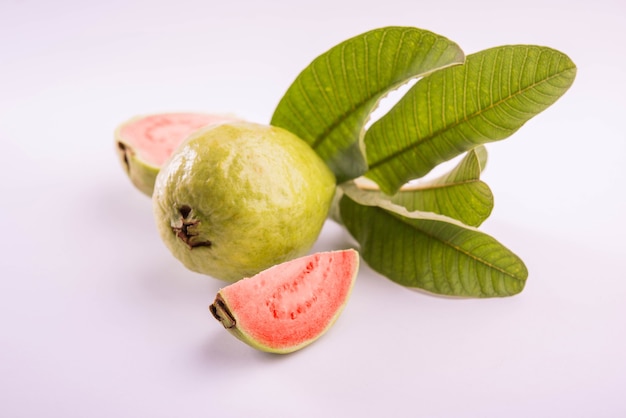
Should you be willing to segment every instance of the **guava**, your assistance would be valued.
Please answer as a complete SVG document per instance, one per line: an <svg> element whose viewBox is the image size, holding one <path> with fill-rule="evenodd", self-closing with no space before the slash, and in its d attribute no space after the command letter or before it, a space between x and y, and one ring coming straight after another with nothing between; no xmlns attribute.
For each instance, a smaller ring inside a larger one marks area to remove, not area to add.
<svg viewBox="0 0 626 418"><path fill-rule="evenodd" d="M171 154L189 134L205 126L226 121L236 120L235 116L197 113L163 113L149 115L137 116L119 125L115 131L116 150L123 167L134 186L148 196L152 195L155 180L160 168Z"/></svg>
<svg viewBox="0 0 626 418"><path fill-rule="evenodd" d="M300 349L312 343L326 332L338 318L349 298L358 271L359 255L354 249L316 253L289 261L272 267L252 277L241 280L221 289L209 309L212 314L229 332L242 341L259 350L275 353L289 353Z"/></svg>
<svg viewBox="0 0 626 418"><path fill-rule="evenodd" d="M336 186L334 175L323 161L306 142L288 131L281 128L248 122L228 122L200 129L192 134L181 144L161 170L156 179L153 196L154 217L161 237L169 249L188 269L226 281L235 281L255 274L276 264L304 255L314 244L327 217Z"/></svg>

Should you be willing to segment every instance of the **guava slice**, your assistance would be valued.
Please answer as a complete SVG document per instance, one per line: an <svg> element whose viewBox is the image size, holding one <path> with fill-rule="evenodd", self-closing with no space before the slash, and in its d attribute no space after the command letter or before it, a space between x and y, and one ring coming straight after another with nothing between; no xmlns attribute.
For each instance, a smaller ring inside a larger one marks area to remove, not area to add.
<svg viewBox="0 0 626 418"><path fill-rule="evenodd" d="M223 123L200 129L189 136L174 152L157 176L153 194L153 212L159 235L171 253L189 269L221 280L233 282L258 273L272 266L307 254L317 239L326 219L336 188L335 177L326 164L306 142L285 129L257 123L239 121Z"/></svg>
<svg viewBox="0 0 626 418"><path fill-rule="evenodd" d="M310 344L323 335L337 320L349 298L359 267L359 253L352 249L320 252L292 260L272 267L252 277L244 279L223 288L219 291L214 302L210 307L210 312L231 333L240 340L261 351L284 354L296 351Z"/></svg>
<svg viewBox="0 0 626 418"><path fill-rule="evenodd" d="M161 113L156 114L137 116L119 125L115 131L116 150L122 165L134 186L148 196L152 195L156 176L164 163L185 138L195 131L205 126L238 119L231 115L221 115L201 113Z"/></svg>

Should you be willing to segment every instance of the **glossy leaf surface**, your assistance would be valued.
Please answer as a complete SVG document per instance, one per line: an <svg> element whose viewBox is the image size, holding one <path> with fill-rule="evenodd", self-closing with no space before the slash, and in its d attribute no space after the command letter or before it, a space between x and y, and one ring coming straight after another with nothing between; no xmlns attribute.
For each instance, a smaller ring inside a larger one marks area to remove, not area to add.
<svg viewBox="0 0 626 418"><path fill-rule="evenodd" d="M318 57L298 75L279 103L272 117L271 124L291 131L309 143L331 168L340 182L360 176L367 170L366 162L362 144L365 124L381 98L388 92L409 80L429 73L438 69L463 62L464 54L455 43L441 36L422 29L407 27L386 27L373 30L344 41Z"/></svg>
<svg viewBox="0 0 626 418"><path fill-rule="evenodd" d="M363 197L355 186L349 186L340 202L341 218L346 228L359 243L362 257L371 268L399 284L443 295L473 297L498 297L515 295L523 290L528 273L522 260L493 238L488 235L446 217L420 212L409 212L388 202L370 197Z"/></svg>
<svg viewBox="0 0 626 418"><path fill-rule="evenodd" d="M402 187L397 193L390 198L391 202L404 207L411 211L433 212L456 219L467 225L477 227L490 216L494 203L493 195L488 185L479 179L482 169L486 161L486 150L482 146L468 152L464 158L450 172L430 181Z"/></svg>
<svg viewBox="0 0 626 418"><path fill-rule="evenodd" d="M576 68L572 61L561 52L545 47L522 45L497 47L469 55L463 65L443 69L423 78L411 88L394 107L368 130L365 140L369 170L366 176L377 182L386 193L392 194L409 180L422 177L437 165L481 144L507 138L533 117L547 108L566 92L574 81Z"/></svg>

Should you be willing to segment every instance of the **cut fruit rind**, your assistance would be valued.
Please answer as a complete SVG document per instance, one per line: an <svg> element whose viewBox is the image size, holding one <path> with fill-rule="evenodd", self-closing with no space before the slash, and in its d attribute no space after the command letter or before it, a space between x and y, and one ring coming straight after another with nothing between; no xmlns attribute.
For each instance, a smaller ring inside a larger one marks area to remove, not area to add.
<svg viewBox="0 0 626 418"><path fill-rule="evenodd" d="M131 145L121 140L116 141L118 155L129 178L135 187L144 194L150 197L152 194L156 177L160 169L159 167L152 166L139 158Z"/></svg>
<svg viewBox="0 0 626 418"><path fill-rule="evenodd" d="M323 335L337 320L349 298L358 272L359 262L359 253L352 249L335 251L321 252L298 258L272 267L252 277L241 280L220 290L210 308L211 313L233 335L250 346L262 351L281 354L291 353L307 346Z"/></svg>
<svg viewBox="0 0 626 418"><path fill-rule="evenodd" d="M152 195L156 177L163 164L172 153L183 141L189 135L202 127L223 122L237 120L233 115L221 115L202 113L181 112L179 113L164 113L136 116L119 125L115 131L116 150L121 163L134 186L148 196Z"/></svg>

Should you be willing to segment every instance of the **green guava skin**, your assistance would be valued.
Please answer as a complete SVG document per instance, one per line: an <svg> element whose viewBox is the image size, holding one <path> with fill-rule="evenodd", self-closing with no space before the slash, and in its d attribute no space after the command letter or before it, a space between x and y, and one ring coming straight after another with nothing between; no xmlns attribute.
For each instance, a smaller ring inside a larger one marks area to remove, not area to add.
<svg viewBox="0 0 626 418"><path fill-rule="evenodd" d="M116 142L118 157L132 184L140 191L148 197L152 196L154 186L156 178L160 169L150 164L143 160L136 154L131 145L120 139Z"/></svg>
<svg viewBox="0 0 626 418"><path fill-rule="evenodd" d="M154 215L160 236L173 255L190 270L230 282L251 276L274 265L306 254L315 242L327 217L336 187L335 177L327 166L307 143L282 128L246 122L231 122L201 129L187 138L161 169L156 179L153 196Z"/></svg>
<svg viewBox="0 0 626 418"><path fill-rule="evenodd" d="M163 122L154 121L155 118L164 118L165 125L174 125L182 123L186 118L192 118L192 122L186 121L194 125L200 123L213 124L228 121L237 120L236 116L227 114L215 114L188 112L170 112L139 115L134 117L117 126L114 134L118 158L131 182L134 186L146 196L151 197L153 192L155 181L162 164L154 161L154 155L145 156L145 151L134 142L136 138L125 136L125 129L142 122L153 120L148 127L154 127L163 126ZM163 142L162 138L154 140L152 147L161 148L174 146L184 138L181 132L174 132L173 137L174 143ZM141 133L146 136L146 131ZM194 121L194 117L200 119ZM176 119L182 117L184 120Z"/></svg>

